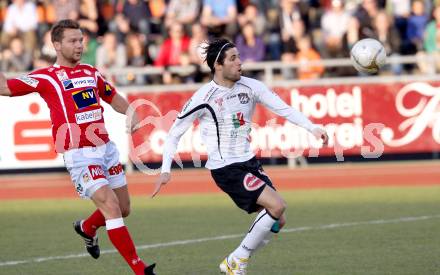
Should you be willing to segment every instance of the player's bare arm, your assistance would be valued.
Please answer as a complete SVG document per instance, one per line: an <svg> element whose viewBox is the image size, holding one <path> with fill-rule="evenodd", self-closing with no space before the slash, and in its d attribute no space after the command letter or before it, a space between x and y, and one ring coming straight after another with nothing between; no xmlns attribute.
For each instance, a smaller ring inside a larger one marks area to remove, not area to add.
<svg viewBox="0 0 440 275"><path fill-rule="evenodd" d="M129 112L130 105L126 99L120 95L121 94L116 93L112 100L111 105L114 110L122 114L126 114L127 116L127 132L132 133L139 129L140 125L138 117L134 111Z"/></svg>
<svg viewBox="0 0 440 275"><path fill-rule="evenodd" d="M0 95L3 96L10 96L11 94L10 89L8 88L5 75L1 72L0 73Z"/></svg>

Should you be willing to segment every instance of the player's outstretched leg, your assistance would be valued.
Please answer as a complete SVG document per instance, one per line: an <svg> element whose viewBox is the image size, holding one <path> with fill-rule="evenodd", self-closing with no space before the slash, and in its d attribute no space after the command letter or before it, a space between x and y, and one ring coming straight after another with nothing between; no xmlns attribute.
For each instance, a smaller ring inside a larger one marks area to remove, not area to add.
<svg viewBox="0 0 440 275"><path fill-rule="evenodd" d="M121 211L118 199L115 193L106 184L94 192L92 199L95 204L105 217L106 228L108 236L113 245L124 259L132 270L137 275L143 275L147 272L151 274L154 267L153 265L150 269L139 257L134 244L122 217Z"/></svg>
<svg viewBox="0 0 440 275"><path fill-rule="evenodd" d="M257 204L264 207L264 208L257 216L245 237L240 244L220 265L221 272L233 275L242 275L246 274L249 259L253 252L265 242L271 231L277 231L278 221L283 214L286 207L285 203L275 190L274 190L267 185L257 200Z"/></svg>
<svg viewBox="0 0 440 275"><path fill-rule="evenodd" d="M242 275L246 274L247 267L249 259L253 251L256 249L269 233L272 227L277 221L277 219L273 217L264 209L259 213L254 221L245 237L239 246L227 257L223 261L220 265L220 270L225 273L229 274L238 275L238 274Z"/></svg>
<svg viewBox="0 0 440 275"><path fill-rule="evenodd" d="M100 249L98 243L98 238L96 234L96 230L100 227L105 225L105 219L101 212L98 209L90 215L87 219L74 222L73 226L76 233L80 235L84 239L86 249L91 256L96 259L100 257Z"/></svg>

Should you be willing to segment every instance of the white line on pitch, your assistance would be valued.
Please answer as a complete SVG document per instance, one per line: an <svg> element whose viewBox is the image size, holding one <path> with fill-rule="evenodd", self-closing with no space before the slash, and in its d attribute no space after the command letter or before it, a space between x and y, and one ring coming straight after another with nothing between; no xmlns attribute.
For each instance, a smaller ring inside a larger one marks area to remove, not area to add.
<svg viewBox="0 0 440 275"><path fill-rule="evenodd" d="M385 219L365 221L352 222L338 223L314 226L309 226L283 229L280 233L287 233L317 230L323 230L357 226L362 225L372 225L385 224L410 222L440 218L440 215L425 215L427 216L405 217L385 220ZM157 248L191 244L211 241L240 238L244 236L244 234L234 234L232 235L226 235L196 239L182 240L163 243L152 244L137 246L137 250L143 250ZM43 262L55 260L60 260L73 259L85 257L89 257L89 254L85 253L81 253L79 254L73 254L61 256L54 256L34 258L26 260L20 260L0 262L0 267ZM101 251L101 254L107 254L116 253L115 249L110 249Z"/></svg>

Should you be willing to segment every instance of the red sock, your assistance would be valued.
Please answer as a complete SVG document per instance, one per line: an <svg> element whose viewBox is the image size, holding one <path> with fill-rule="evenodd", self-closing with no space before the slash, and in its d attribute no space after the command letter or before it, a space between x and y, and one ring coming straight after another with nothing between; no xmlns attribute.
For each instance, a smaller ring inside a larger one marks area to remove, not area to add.
<svg viewBox="0 0 440 275"><path fill-rule="evenodd" d="M144 270L146 266L143 262L138 256L133 242L127 229L123 224L122 226L117 228L111 229L107 229L108 234L109 238L115 247L123 257L133 271L137 275L144 275Z"/></svg>
<svg viewBox="0 0 440 275"><path fill-rule="evenodd" d="M83 232L90 236L95 236L96 232L96 230L100 227L105 225L105 219L100 210L98 208L96 211L91 214L88 218L84 220L82 224L82 228Z"/></svg>

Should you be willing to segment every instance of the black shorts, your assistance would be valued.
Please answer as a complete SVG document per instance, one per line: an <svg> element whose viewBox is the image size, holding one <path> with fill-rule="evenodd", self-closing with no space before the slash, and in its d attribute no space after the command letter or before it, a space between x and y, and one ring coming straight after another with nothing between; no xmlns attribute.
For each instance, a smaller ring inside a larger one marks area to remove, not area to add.
<svg viewBox="0 0 440 275"><path fill-rule="evenodd" d="M234 163L218 169L211 170L211 174L218 187L228 194L238 207L250 213L256 212L260 207L256 202L266 185L267 185L274 189L272 182L263 170L262 166L258 160L255 157L247 161L238 163Z"/></svg>

